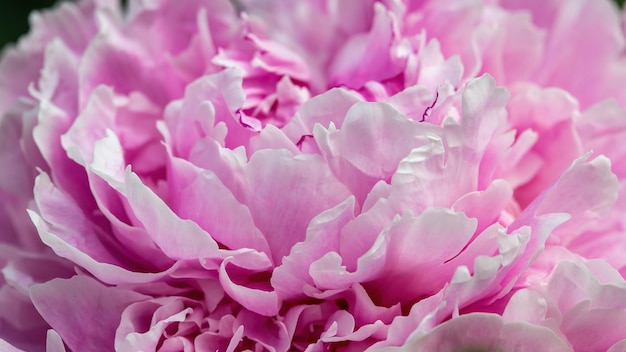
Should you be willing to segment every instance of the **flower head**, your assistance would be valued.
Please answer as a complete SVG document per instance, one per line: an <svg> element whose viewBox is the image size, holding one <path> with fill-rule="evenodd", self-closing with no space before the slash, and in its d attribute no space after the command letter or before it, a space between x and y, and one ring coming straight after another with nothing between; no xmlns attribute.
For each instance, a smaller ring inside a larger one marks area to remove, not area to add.
<svg viewBox="0 0 626 352"><path fill-rule="evenodd" d="M0 164L0 213L0 346L31 350L76 351L263 350L274 351L373 350L537 350L537 344L557 352L580 348L589 342L579 336L608 310L619 327L626 262L623 258L624 149L620 144L624 96L621 91L623 36L616 11L607 1L551 1L548 6L516 1L369 1L310 0L297 2L202 0L178 1L130 0L125 10L115 1L81 0L32 17L33 31L0 60ZM626 336L614 328L595 344L598 349L621 348ZM569 287L576 286L576 298L564 297ZM574 44L565 33L581 35ZM589 34L592 21L603 24ZM584 80L598 79L593 90Z"/></svg>

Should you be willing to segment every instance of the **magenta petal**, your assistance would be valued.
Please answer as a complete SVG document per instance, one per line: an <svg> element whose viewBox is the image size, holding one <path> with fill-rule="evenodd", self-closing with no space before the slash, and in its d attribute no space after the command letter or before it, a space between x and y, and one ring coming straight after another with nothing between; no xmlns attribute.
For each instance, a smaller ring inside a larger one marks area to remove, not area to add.
<svg viewBox="0 0 626 352"><path fill-rule="evenodd" d="M47 174L42 174L37 177L35 187L36 201L40 214L30 212L31 217L36 225L42 237L47 237L46 233L50 231L50 241L53 237L73 247L84 255L88 255L100 262L115 264L119 264L118 260L110 253L97 234L93 223L84 214L72 198L53 184Z"/></svg>
<svg viewBox="0 0 626 352"><path fill-rule="evenodd" d="M245 337L256 341L268 350L283 351L290 350L288 332L284 323L267 317L258 315L248 311L242 311L237 317L237 318L244 328Z"/></svg>
<svg viewBox="0 0 626 352"><path fill-rule="evenodd" d="M71 350L92 351L100 351L104 348L113 349L113 343L116 329L120 322L122 312L129 304L147 299L146 296L124 289L104 286L96 281L84 276L76 276L68 280L57 279L41 284L33 286L30 291L32 300L40 313L63 338L65 342Z"/></svg>
<svg viewBox="0 0 626 352"><path fill-rule="evenodd" d="M0 190L8 193L17 195L31 193L34 179L32 167L28 162L26 157L21 149L21 139L22 133L28 133L27 127L23 121L22 115L27 109L32 108L29 104L22 104L17 106L11 111L2 116L0 120L0 163L3 165L12 165L1 169L0 174Z"/></svg>

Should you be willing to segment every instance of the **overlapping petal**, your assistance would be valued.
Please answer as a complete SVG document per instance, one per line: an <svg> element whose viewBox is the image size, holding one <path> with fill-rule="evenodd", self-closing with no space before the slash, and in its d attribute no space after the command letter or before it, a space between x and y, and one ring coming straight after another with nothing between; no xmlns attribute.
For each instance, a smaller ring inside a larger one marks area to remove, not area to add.
<svg viewBox="0 0 626 352"><path fill-rule="evenodd" d="M33 31L1 56L0 67L0 349L37 351L157 350L382 351L486 349L507 350L618 350L624 346L624 242L625 178L623 59L624 36L618 13L608 1L501 1L317 0L296 1L130 0L126 9L113 0L81 0L32 17Z"/></svg>

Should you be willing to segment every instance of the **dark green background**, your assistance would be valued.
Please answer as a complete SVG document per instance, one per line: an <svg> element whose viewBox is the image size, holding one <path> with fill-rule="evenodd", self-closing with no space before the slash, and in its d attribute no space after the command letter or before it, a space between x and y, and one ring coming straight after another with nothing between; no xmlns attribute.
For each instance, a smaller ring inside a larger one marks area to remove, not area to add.
<svg viewBox="0 0 626 352"><path fill-rule="evenodd" d="M28 14L34 9L50 7L57 1L55 0L0 0L0 47L4 47L6 43L17 41L17 38L28 30ZM626 0L613 0L621 6ZM598 1L596 0L588 0L591 1Z"/></svg>
<svg viewBox="0 0 626 352"><path fill-rule="evenodd" d="M0 46L4 47L5 43L17 41L17 38L28 30L28 15L33 9L51 7L57 0L0 0Z"/></svg>

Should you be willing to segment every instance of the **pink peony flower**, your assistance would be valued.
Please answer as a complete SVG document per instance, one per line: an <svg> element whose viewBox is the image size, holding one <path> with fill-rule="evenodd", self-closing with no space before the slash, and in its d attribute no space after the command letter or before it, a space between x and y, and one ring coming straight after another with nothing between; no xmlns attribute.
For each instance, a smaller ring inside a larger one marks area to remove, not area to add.
<svg viewBox="0 0 626 352"><path fill-rule="evenodd" d="M477 349L517 351L621 350L626 344L623 327L626 271L624 231L626 151L621 145L626 98L620 83L626 71L623 60L624 36L618 12L608 1L419 1L338 1L130 0L126 10L116 1L82 0L33 16L31 33L4 52L0 64L0 267L0 350L63 351L365 351L455 350Z"/></svg>
<svg viewBox="0 0 626 352"><path fill-rule="evenodd" d="M506 321L513 322L517 321L545 327L552 330L570 343L574 350L615 351L622 349L626 340L626 335L621 327L626 320L624 301L625 282L622 276L606 262L595 260L583 262L565 261L559 264L553 272L547 284L518 291L512 296L505 309L502 318Z"/></svg>

